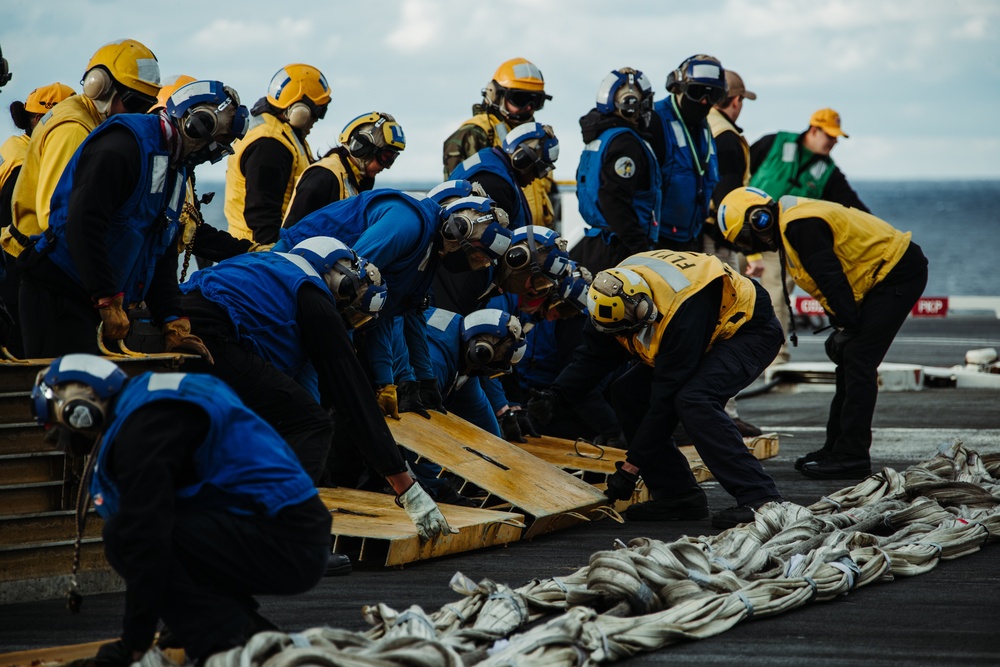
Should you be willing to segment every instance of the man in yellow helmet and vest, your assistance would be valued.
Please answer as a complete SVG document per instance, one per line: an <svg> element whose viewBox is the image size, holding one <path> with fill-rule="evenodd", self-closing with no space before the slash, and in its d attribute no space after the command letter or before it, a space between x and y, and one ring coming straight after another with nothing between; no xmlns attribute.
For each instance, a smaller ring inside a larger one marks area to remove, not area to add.
<svg viewBox="0 0 1000 667"><path fill-rule="evenodd" d="M801 133L780 132L763 136L750 146L750 180L744 184L764 190L776 201L787 194L829 201L870 213L869 209L861 200L830 156L840 137L849 138L841 126L840 115L832 109L820 109L811 115L808 129ZM785 328L792 315L784 304L783 291L793 289L793 283L781 284L781 263L776 253L766 252L761 255L760 280L771 296L779 320ZM786 342L776 359L776 364L790 361L790 351ZM721 202L722 197L716 197L715 203Z"/></svg>
<svg viewBox="0 0 1000 667"><path fill-rule="evenodd" d="M714 257L699 253L659 250L632 255L612 269L596 274L588 295L589 323L584 325L583 340L570 365L559 374L549 391L537 392L527 408L543 424L561 404L572 405L625 362L635 358L638 362L611 385L611 397L628 443L628 456L608 482L609 499L629 499L641 474L653 500L631 506L625 514L630 521L696 520L709 516L708 502L671 435L680 421L695 440L698 453L724 489L736 499L737 505L713 515L712 526L726 528L753 520L755 510L765 503L783 500L773 480L746 447L734 422L723 409L727 400L754 381L775 355L783 338L765 290Z"/></svg>
<svg viewBox="0 0 1000 667"><path fill-rule="evenodd" d="M12 120L21 133L10 137L0 145L0 229L6 229L12 222L11 206L14 188L26 156L31 133L43 116L62 100L75 94L72 88L60 83L54 83L31 91L24 102L16 101L11 103L10 112ZM3 269L2 287L0 287L0 341L14 356L23 357L23 348L17 319L18 290L20 279L20 270L15 262L5 260L4 254L0 252L0 265Z"/></svg>
<svg viewBox="0 0 1000 667"><path fill-rule="evenodd" d="M64 169L84 139L100 124L113 115L124 113L144 113L155 103L160 87L160 72L156 57L147 47L135 40L125 39L104 45L91 57L82 80L83 94L70 97L55 105L45 116L32 133L25 159L12 196L12 224L0 234L0 245L10 256L17 257L49 227L50 201Z"/></svg>
<svg viewBox="0 0 1000 667"><path fill-rule="evenodd" d="M298 179L282 225L288 228L307 215L329 204L342 200L373 188L375 176L392 166L407 144L402 128L391 114L380 112L370 112L351 120L344 128L339 137L339 144L327 152L325 156L308 167Z"/></svg>
<svg viewBox="0 0 1000 667"><path fill-rule="evenodd" d="M871 427L878 391L878 367L910 311L922 293L927 281L927 260L919 246L909 240L912 234L900 232L884 221L868 213L831 202L788 196L776 201L764 191L751 187L734 189L721 203L717 220L727 240L752 251L775 250L783 260L783 267L799 286L822 304L835 330L826 341L826 354L836 365L836 391L831 406L823 448L798 459L794 465L806 477L821 479L859 479L871 473L870 452L872 438Z"/></svg>
<svg viewBox="0 0 1000 667"><path fill-rule="evenodd" d="M523 58L514 58L500 64L492 79L482 91L483 102L472 106L473 115L444 141L444 179L461 177L451 175L458 165L484 148L500 148L508 132L521 124L534 121L534 115L552 96L545 92L543 74L531 61ZM556 216L550 193L555 193L555 182L550 174L521 186L534 224L553 227Z"/></svg>
<svg viewBox="0 0 1000 667"><path fill-rule="evenodd" d="M305 64L291 64L280 69L271 79L266 96L260 99L251 109L251 128L246 137L234 145L235 153L228 159L224 212L229 224L229 232L236 238L250 239L257 243L272 244L276 241L297 180L314 159L306 138L316 121L324 117L331 99L331 91L326 79L319 69Z"/></svg>

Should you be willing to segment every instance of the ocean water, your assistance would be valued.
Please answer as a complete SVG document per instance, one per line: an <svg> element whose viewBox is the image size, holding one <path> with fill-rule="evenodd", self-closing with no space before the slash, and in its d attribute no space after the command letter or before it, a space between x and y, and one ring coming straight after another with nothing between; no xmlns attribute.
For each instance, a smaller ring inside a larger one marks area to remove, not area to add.
<svg viewBox="0 0 1000 667"><path fill-rule="evenodd" d="M929 278L925 296L1000 296L1000 181L986 180L960 181L865 181L852 181L853 186L871 211L900 230L912 232L914 242L920 245L929 260ZM217 196L204 210L206 221L223 230L226 226L223 210L224 183L199 183L199 193L215 191ZM562 188L566 193L564 200L564 235L571 239L579 238L582 223L575 209L576 203L570 188ZM379 185L424 192L437 182L419 183L384 182Z"/></svg>

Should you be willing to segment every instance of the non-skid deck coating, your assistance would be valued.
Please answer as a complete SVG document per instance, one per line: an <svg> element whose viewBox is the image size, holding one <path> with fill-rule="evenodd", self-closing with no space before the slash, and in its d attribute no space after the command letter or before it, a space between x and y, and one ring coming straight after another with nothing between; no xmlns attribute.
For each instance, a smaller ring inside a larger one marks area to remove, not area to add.
<svg viewBox="0 0 1000 667"><path fill-rule="evenodd" d="M743 667L869 665L1000 665L1000 545L989 544L973 555L942 563L925 575L869 586L831 602L813 604L784 615L744 623L708 640L685 643L618 663L630 665L739 665ZM424 561L401 568L369 569L360 564L350 576L325 579L309 593L291 598L261 597L262 613L289 631L325 624L357 631L367 628L360 614L361 605L382 602L400 610L416 603L431 611L458 598L447 586L453 572L460 571L474 580L488 578L518 587L534 578L568 574L586 564L592 552L611 548L614 540L645 536L670 542L684 535L716 534L707 521L619 525L605 519L500 547ZM930 457L939 442L960 437L972 450L1000 453L1000 392L985 390L924 389L924 391L880 394L875 420L873 466L902 468ZM795 458L821 447L830 395L822 393L772 393L739 402L742 418L781 435L780 454L762 462L787 500L806 505L848 484L807 480L791 468ZM0 606L0 652L81 643L116 636L120 629L123 594L86 597L81 615L69 615L61 600ZM941 366L961 363L966 349L1000 345L1000 324L994 319L908 321L886 359L892 361ZM823 337L802 335L794 360L823 360ZM713 510L730 506L733 500L714 482L704 483Z"/></svg>

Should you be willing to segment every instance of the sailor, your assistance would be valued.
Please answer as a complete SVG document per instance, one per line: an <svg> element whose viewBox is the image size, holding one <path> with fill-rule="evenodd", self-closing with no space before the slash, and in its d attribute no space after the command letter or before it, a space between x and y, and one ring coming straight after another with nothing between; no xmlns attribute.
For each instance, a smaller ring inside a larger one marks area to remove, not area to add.
<svg viewBox="0 0 1000 667"><path fill-rule="evenodd" d="M76 94L71 87L57 82L31 91L24 102L15 101L10 104L10 112L13 123L22 132L8 138L0 147L0 230L8 228L12 221L11 206L14 188L26 156L31 133L43 116L62 100ZM16 357L24 356L17 317L18 291L20 280L20 270L15 262L7 260L5 253L0 253L0 265L5 271L0 289L0 341Z"/></svg>
<svg viewBox="0 0 1000 667"><path fill-rule="evenodd" d="M660 163L662 196L657 218L661 226L656 248L676 250L701 250L701 227L708 216L711 197L719 178L717 157L710 127L706 119L714 104L724 99L727 93L726 73L719 60L711 56L701 54L688 58L667 77L666 87L670 96L654 104L654 118L651 124L652 144Z"/></svg>
<svg viewBox="0 0 1000 667"><path fill-rule="evenodd" d="M571 261L566 250L567 242L560 234L546 227L534 225L516 229L512 236L510 246L497 263L495 283L501 291L519 296L519 308L528 312L534 312L540 310L544 302L571 271Z"/></svg>
<svg viewBox="0 0 1000 667"><path fill-rule="evenodd" d="M444 309L430 308L424 313L428 324L431 359L438 382L443 387L444 407L463 419L498 437L503 437L494 410L481 382L481 378L494 378L511 372L512 366L519 362L525 351L524 331L517 317L500 309L480 309L465 317Z"/></svg>
<svg viewBox="0 0 1000 667"><path fill-rule="evenodd" d="M535 181L551 171L558 156L559 144L550 127L527 121L505 135L500 148L490 147L482 149L455 168L452 178L466 180L478 186L510 216L510 229L516 229L539 223L535 219L524 195L523 186ZM439 272L434 281L435 305L464 315L484 306L486 296L495 282L493 274L483 272L469 277L446 272Z"/></svg>
<svg viewBox="0 0 1000 667"><path fill-rule="evenodd" d="M491 267L510 245L510 236L505 213L488 198L457 196L464 188L443 188L432 191L433 196L420 200L398 190L376 189L326 206L281 231L281 240L274 248L281 251L315 235L334 236L379 267L389 292L389 298L378 322L355 333L354 341L365 362L385 415L399 417L393 363L404 345L417 381L421 383L421 399L425 407L441 408L441 397L429 359L423 313L432 279L439 265L451 271L478 271ZM395 327L392 320L397 317L404 318L401 325Z"/></svg>
<svg viewBox="0 0 1000 667"><path fill-rule="evenodd" d="M84 139L100 124L113 115L124 113L145 113L154 102L160 87L159 66L154 54L140 42L129 38L104 45L90 59L81 83L83 94L73 96L55 106L34 130L12 198L12 224L0 233L0 244L9 255L17 257L49 226L52 196L65 168Z"/></svg>
<svg viewBox="0 0 1000 667"><path fill-rule="evenodd" d="M866 212L825 201L789 196L776 200L762 190L750 187L733 190L722 202L718 217L720 228L730 242L755 252L775 250L782 259L782 280L786 271L799 287L818 300L826 312L834 329L826 341L826 354L836 365L836 389L831 405L823 448L798 459L794 467L807 477L819 479L859 479L871 474L870 450L872 441L871 426L878 393L878 368L894 338L925 288L928 274L927 260L918 244L912 243L910 232L900 232L886 222Z"/></svg>
<svg viewBox="0 0 1000 667"><path fill-rule="evenodd" d="M175 248L188 171L204 161L217 161L231 150L228 145L246 132L248 114L235 91L220 82L203 80L184 85L170 96L166 109L156 114L117 114L91 133L70 160L52 198L48 230L31 249L20 290L21 322L28 357L53 357L72 352L99 352L94 329L101 323L105 339L124 340L129 330L128 307L146 300L153 320L161 325L166 351L185 350L211 358L201 341L191 333L190 324L180 309Z"/></svg>
<svg viewBox="0 0 1000 667"><path fill-rule="evenodd" d="M315 159L306 138L315 123L325 117L331 98L331 91L326 79L319 69L305 64L291 64L280 69L271 79L266 96L258 100L251 110L252 119L251 128L244 140L236 143L234 155L229 158L226 172L225 215L228 221L230 234L237 238L246 238L262 244L276 243L297 179Z"/></svg>
<svg viewBox="0 0 1000 667"><path fill-rule="evenodd" d="M59 357L38 375L32 391L33 411L38 424L69 432L78 456L90 455L85 486L104 522L103 539L107 560L126 583L125 609L120 640L101 646L93 664L123 666L136 662L151 646L160 620L172 646L183 648L188 659L202 664L209 655L243 644L256 632L276 628L258 613L254 595L294 595L311 589L324 574L330 546L331 518L312 483L285 442L223 382L209 375L147 372L131 379L108 359L83 353Z"/></svg>
<svg viewBox="0 0 1000 667"><path fill-rule="evenodd" d="M486 148L500 148L508 132L521 125L535 121L534 114L553 98L545 92L543 74L533 63L523 58L513 58L501 64L490 81L482 91L483 102L472 107L473 117L464 122L444 143L444 179L461 178L452 174L461 162ZM556 216L552 197L556 192L556 184L548 173L539 178L521 183L526 205L530 212L531 223L552 227ZM497 200L508 212L513 210L505 207L511 202Z"/></svg>
<svg viewBox="0 0 1000 667"><path fill-rule="evenodd" d="M602 81L598 90L596 107L579 119L585 146L577 171L577 197L581 215L588 226L583 237L569 253L572 258L594 272L613 267L628 256L652 249L659 235L657 216L661 197L659 164L648 142L654 92L647 78L641 71L627 67L611 71Z"/></svg>
<svg viewBox="0 0 1000 667"><path fill-rule="evenodd" d="M727 400L754 381L773 358L781 343L781 330L764 290L714 257L697 253L659 250L631 256L616 267L596 274L588 296L589 321L583 328L583 345L576 350L572 363L559 374L550 390L535 393L527 408L544 424L563 402L570 405L631 357L640 361L611 385L612 400L628 443L627 458L609 480L607 494L610 499L629 499L641 474L653 499L628 508L628 520L653 521L705 518L710 514L706 496L695 480L687 460L670 437L680 420L696 440L697 452L722 487L736 499L737 505L714 514L711 525L723 529L753 520L755 509L766 503L782 501L774 482L745 445L737 427L723 409Z"/></svg>
<svg viewBox="0 0 1000 667"><path fill-rule="evenodd" d="M870 213L869 209L860 199L830 155L840 138L849 137L842 129L840 115L832 109L820 109L811 116L808 128L803 133L781 132L764 135L749 148L749 163L752 176L746 185L765 191L776 201L787 195L792 195L829 201ZM793 289L795 283L782 271L781 260L775 252L766 252L761 255L762 267L761 282L770 294L780 321L788 334L787 323L792 315L784 304L783 292ZM791 351L786 342L776 359L776 363L786 363L791 360ZM723 197L716 197L715 202L720 202Z"/></svg>
<svg viewBox="0 0 1000 667"><path fill-rule="evenodd" d="M376 175L391 167L405 148L405 136L401 127L389 113L372 112L356 117L345 126L339 137L339 145L329 150L323 158L309 166L298 179L282 225L289 228L306 215L334 202L342 200L373 188Z"/></svg>

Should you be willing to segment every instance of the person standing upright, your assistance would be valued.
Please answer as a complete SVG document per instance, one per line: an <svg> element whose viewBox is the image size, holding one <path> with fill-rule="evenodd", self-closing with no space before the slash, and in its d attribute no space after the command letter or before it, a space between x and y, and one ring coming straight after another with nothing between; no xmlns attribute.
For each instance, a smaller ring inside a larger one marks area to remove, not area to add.
<svg viewBox="0 0 1000 667"><path fill-rule="evenodd" d="M262 244L272 244L276 242L298 178L314 160L306 138L316 121L325 117L331 98L330 88L325 77L319 69L305 64L291 64L280 69L271 79L266 95L251 108L251 127L245 138L234 145L235 153L229 158L226 175L225 213L231 235L239 239L249 239Z"/></svg>
<svg viewBox="0 0 1000 667"><path fill-rule="evenodd" d="M708 216L712 194L719 179L717 155L707 117L714 104L725 98L727 89L725 71L718 59L702 54L689 57L667 76L666 87L670 95L654 105L654 119L651 124L652 144L660 163L662 196L658 216L660 227L657 249L701 251L701 227Z"/></svg>

